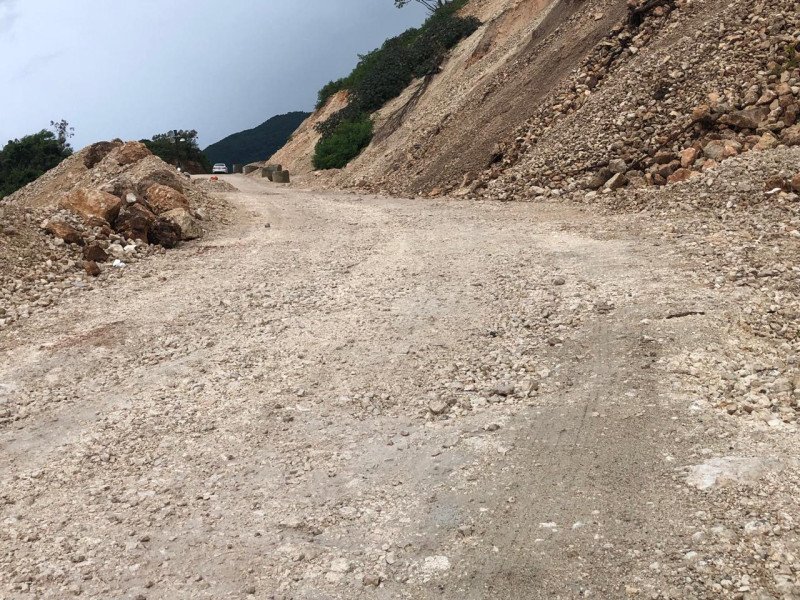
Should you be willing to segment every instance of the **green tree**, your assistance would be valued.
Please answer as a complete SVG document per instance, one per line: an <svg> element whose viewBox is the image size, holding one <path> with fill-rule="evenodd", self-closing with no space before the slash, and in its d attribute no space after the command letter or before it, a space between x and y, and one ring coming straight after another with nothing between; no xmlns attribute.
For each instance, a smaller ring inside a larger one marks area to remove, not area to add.
<svg viewBox="0 0 800 600"><path fill-rule="evenodd" d="M149 140L141 140L151 152L166 162L183 170L192 173L206 173L211 171L211 165L208 159L200 149L197 140L198 134L197 130L177 130L155 135Z"/></svg>
<svg viewBox="0 0 800 600"><path fill-rule="evenodd" d="M397 7L400 8L404 7L412 1L415 1L420 4L427 8L431 13L435 12L439 9L450 3L451 0L394 0Z"/></svg>
<svg viewBox="0 0 800 600"><path fill-rule="evenodd" d="M63 119L59 121L51 121L50 124L51 128L56 135L58 141L65 149L70 147L67 141L74 136L74 127L71 127L67 121Z"/></svg>
<svg viewBox="0 0 800 600"><path fill-rule="evenodd" d="M9 141L0 151L0 198L11 194L39 177L49 170L57 166L66 158L72 154L72 149L67 140L73 135L73 130L65 120L50 123L56 131L44 130L21 138Z"/></svg>

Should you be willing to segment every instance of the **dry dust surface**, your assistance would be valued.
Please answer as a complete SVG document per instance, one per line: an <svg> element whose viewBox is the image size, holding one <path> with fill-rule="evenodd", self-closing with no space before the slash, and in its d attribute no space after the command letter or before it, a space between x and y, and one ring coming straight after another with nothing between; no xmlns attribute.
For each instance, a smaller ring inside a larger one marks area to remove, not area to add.
<svg viewBox="0 0 800 600"><path fill-rule="evenodd" d="M697 514L711 528L715 495L687 485L686 467L747 447L746 434L682 392L681 375L664 367L672 358L725 336L726 300L696 283L677 251L638 235L636 223L563 206L407 200L282 190L264 182L232 175L233 224L175 252L133 265L126 276L0 333L0 443L0 598L198 599L537 598L706 597L687 561L700 561L710 546L698 534ZM726 598L744 584L773 598L774 584L767 571L755 568L751 579L712 582ZM718 523L736 537L740 523Z"/></svg>

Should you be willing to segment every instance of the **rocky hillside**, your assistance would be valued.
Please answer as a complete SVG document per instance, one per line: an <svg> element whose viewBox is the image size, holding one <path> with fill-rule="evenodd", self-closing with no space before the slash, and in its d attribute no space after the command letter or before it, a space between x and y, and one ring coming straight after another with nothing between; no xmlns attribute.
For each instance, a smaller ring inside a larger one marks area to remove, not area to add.
<svg viewBox="0 0 800 600"><path fill-rule="evenodd" d="M436 77L415 81L403 95L373 115L376 134L371 146L334 178L335 184L368 187L398 193L457 194L522 199L585 188L658 186L687 179L739 153L800 143L798 124L798 39L797 4L789 0L736 1L704 0L472 0L464 10L482 20L484 26L454 49ZM314 151L313 136L294 146L291 155L307 157ZM304 126L320 120L316 114Z"/></svg>
<svg viewBox="0 0 800 600"><path fill-rule="evenodd" d="M141 142L99 142L72 156L38 179L0 202L0 328L51 305L63 295L92 286L95 278L104 279L150 254L176 247L181 241L199 238L220 213L221 201L211 197L197 185L155 156Z"/></svg>

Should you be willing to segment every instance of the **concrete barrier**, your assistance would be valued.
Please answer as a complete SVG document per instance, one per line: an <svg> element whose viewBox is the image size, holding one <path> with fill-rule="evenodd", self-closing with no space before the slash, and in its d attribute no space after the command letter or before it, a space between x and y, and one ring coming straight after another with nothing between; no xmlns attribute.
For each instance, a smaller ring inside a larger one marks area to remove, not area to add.
<svg viewBox="0 0 800 600"><path fill-rule="evenodd" d="M266 172L266 176L270 181L274 181L274 173L281 170L281 165L269 164L264 167Z"/></svg>
<svg viewBox="0 0 800 600"><path fill-rule="evenodd" d="M252 165L245 165L243 169L243 173L246 175L255 172L259 167Z"/></svg>
<svg viewBox="0 0 800 600"><path fill-rule="evenodd" d="M290 175L289 171L282 170L278 170L273 173L272 181L276 183L286 184L290 183Z"/></svg>
<svg viewBox="0 0 800 600"><path fill-rule="evenodd" d="M232 168L232 172L235 174L239 174L243 173L243 165L239 164L233 164Z"/></svg>

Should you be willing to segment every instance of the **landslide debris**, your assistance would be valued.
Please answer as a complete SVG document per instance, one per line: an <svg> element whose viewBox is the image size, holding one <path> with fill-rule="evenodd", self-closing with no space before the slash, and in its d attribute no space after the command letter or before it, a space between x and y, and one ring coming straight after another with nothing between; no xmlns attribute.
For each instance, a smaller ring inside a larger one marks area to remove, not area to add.
<svg viewBox="0 0 800 600"><path fill-rule="evenodd" d="M786 0L720 2L716 0L631 0L627 18L613 28L572 74L553 90L534 116L518 127L511 139L499 141L494 162L469 187L482 196L523 199L541 195L539 189L562 190L657 186L687 180L738 154L800 144L800 70L796 52L800 46L800 15L797 3Z"/></svg>
<svg viewBox="0 0 800 600"><path fill-rule="evenodd" d="M32 183L0 201L0 329L56 302L62 296L94 285L93 278L110 276L112 272L153 253L176 247L181 241L200 237L208 226L217 220L223 208L222 202L210 196L183 175L154 155L140 142L117 141L96 143L74 155Z"/></svg>

